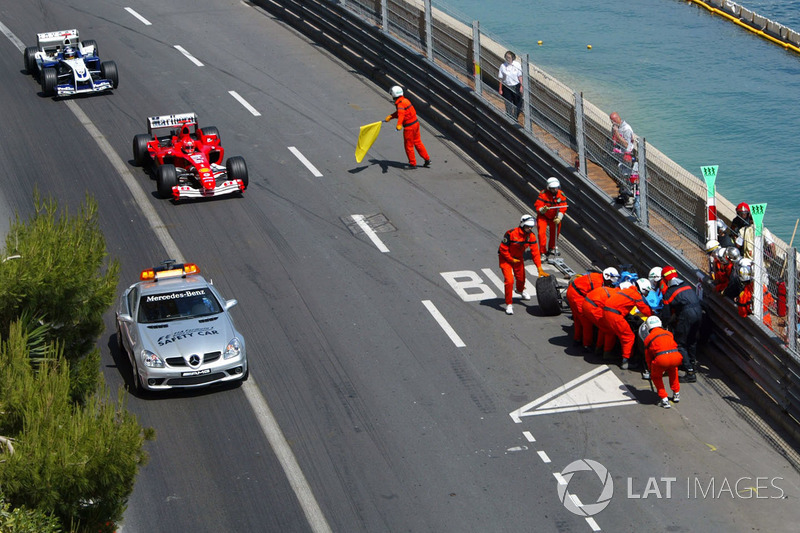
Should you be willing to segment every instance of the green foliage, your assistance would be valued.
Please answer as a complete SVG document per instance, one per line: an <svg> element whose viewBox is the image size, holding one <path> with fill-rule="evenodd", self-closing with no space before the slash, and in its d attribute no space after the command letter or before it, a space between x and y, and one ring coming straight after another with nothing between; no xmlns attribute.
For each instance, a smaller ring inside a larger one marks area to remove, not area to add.
<svg viewBox="0 0 800 533"><path fill-rule="evenodd" d="M14 437L15 454L4 456L5 462L0 463L0 485L8 502L15 507L25 507L53 513L64 527L74 531L96 531L121 519L139 467L146 459L142 443L153 434L142 430L135 417L125 410L125 395L120 391L118 402L112 402L105 387L82 405L75 404L70 398L70 372L60 348L51 345L45 358L36 371L31 367L27 333L18 322L13 322L0 348L0 434Z"/></svg>
<svg viewBox="0 0 800 533"><path fill-rule="evenodd" d="M28 221L23 221L18 217L9 230L2 258L7 258L0 265L0 336L7 337L9 324L23 313L39 318L46 326L46 340L62 343L64 356L70 361L78 360L93 350L97 338L104 330L103 315L114 301L119 265L117 261L111 261L103 273L107 253L104 238L100 230L96 202L88 196L77 217L72 217L65 211L59 215L56 200L42 200L37 194L34 200L35 211Z"/></svg>
<svg viewBox="0 0 800 533"><path fill-rule="evenodd" d="M12 508L0 498L0 530L4 533L63 533L59 523L56 518L41 511L28 509L24 507Z"/></svg>

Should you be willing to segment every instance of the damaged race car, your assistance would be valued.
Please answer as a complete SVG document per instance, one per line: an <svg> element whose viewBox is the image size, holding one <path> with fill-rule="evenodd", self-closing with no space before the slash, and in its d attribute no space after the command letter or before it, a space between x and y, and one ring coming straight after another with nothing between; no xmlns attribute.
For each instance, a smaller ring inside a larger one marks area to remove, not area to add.
<svg viewBox="0 0 800 533"><path fill-rule="evenodd" d="M78 30L72 29L37 34L37 46L27 47L23 53L25 70L39 79L43 94L47 96L65 96L106 91L117 88L119 83L117 67L114 61L101 62L98 53L98 44L93 40L80 41Z"/></svg>
<svg viewBox="0 0 800 533"><path fill-rule="evenodd" d="M223 167L224 151L217 128L212 126L199 128L196 114L192 113L148 117L148 134L136 134L133 139L133 159L137 166L147 167L152 165L159 195L163 198L172 198L176 201L186 198L206 198L242 192L247 188L249 181L247 166L242 156L229 157Z"/></svg>
<svg viewBox="0 0 800 533"><path fill-rule="evenodd" d="M244 337L236 330L229 310L238 303L235 299L225 300L213 285L202 277L196 264L190 263L179 264L172 260L166 260L159 266L141 271L139 282L130 286L120 298L116 313L117 331L117 345L122 355L128 357L132 372L132 390L140 394L146 391L162 391L177 388L194 388L222 382L242 382L248 379L249 374Z"/></svg>

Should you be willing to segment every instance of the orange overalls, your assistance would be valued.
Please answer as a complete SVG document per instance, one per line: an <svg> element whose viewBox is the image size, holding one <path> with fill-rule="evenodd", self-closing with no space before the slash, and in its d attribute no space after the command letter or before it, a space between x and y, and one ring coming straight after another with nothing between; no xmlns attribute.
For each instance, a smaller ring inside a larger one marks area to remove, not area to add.
<svg viewBox="0 0 800 533"><path fill-rule="evenodd" d="M735 300L737 304L737 309L740 316L745 317L753 314L753 302L754 298L753 289L753 280L744 283L744 288L740 294ZM763 286L763 314L762 321L768 328L772 329L771 315L768 307L774 303L774 298L768 290L767 286Z"/></svg>
<svg viewBox="0 0 800 533"><path fill-rule="evenodd" d="M577 277L570 282L566 294L567 300L571 310L574 323L574 328L573 337L575 341L582 342L584 347L588 347L592 345L592 322L586 320L583 316L582 310L586 295L595 288L603 286L604 280L602 273L592 272Z"/></svg>
<svg viewBox="0 0 800 533"><path fill-rule="evenodd" d="M603 320L607 329L612 331L620 341L623 359L630 359L635 341L635 336L625 317L635 306L644 316L652 316L652 311L643 298L636 287L632 286L626 289L619 290L607 300L603 309Z"/></svg>
<svg viewBox="0 0 800 533"><path fill-rule="evenodd" d="M430 160L428 153L421 140L420 133L420 126L415 109L409 100L402 95L395 100L396 111L389 117L398 119L397 130L403 129L404 145L410 166L416 166L415 148L421 157L426 161Z"/></svg>
<svg viewBox="0 0 800 533"><path fill-rule="evenodd" d="M541 262L537 240L533 232L527 234L522 228L518 227L506 232L498 250L499 260L499 265L503 273L504 279L505 303L512 304L514 282L516 279L516 290L520 293L525 290L525 275L523 255L526 248L530 248L534 262L541 273Z"/></svg>
<svg viewBox="0 0 800 533"><path fill-rule="evenodd" d="M678 368L683 363L683 356L678 350L677 345L671 332L657 327L651 329L648 336L644 339L645 357L652 381L655 385L659 398L667 398L667 393L662 379L665 372L668 376L671 390L675 393L680 391Z"/></svg>
<svg viewBox="0 0 800 533"><path fill-rule="evenodd" d="M542 253L546 253L554 249L556 245L556 240L560 232L561 225L555 223L554 218L559 212L565 214L567 209L567 199L559 188L554 196L548 189L544 189L539 195L534 205L534 209L537 215L537 225L539 236L539 242L541 242ZM543 246L546 241L548 226L551 230L547 247ZM539 211L544 207L548 208L543 214Z"/></svg>
<svg viewBox="0 0 800 533"><path fill-rule="evenodd" d="M596 343L596 348L602 348L604 352L609 352L613 349L616 338L614 334L605 328L603 317L603 308L606 302L618 289L602 286L588 292L585 296L582 308L582 315L584 320L584 324L590 324L589 331L591 331L591 325L597 327L598 331Z"/></svg>
<svg viewBox="0 0 800 533"><path fill-rule="evenodd" d="M719 259L715 258L714 261L714 267L712 273L712 278L714 281L714 290L719 293L723 293L728 286L730 277L733 267L733 263L722 263Z"/></svg>

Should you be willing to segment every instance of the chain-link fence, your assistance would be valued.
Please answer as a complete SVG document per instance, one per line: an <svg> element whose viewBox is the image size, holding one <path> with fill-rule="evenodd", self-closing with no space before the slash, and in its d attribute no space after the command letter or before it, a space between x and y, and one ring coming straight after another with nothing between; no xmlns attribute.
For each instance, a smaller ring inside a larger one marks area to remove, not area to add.
<svg viewBox="0 0 800 533"><path fill-rule="evenodd" d="M708 213L705 182L680 166L644 140L644 132L634 130L637 149L629 160L612 141L612 123L608 112L598 108L558 80L528 61L525 52L513 50L522 69L524 80L520 116L508 116L570 166L585 161L580 173L609 195L609 205L615 205L658 238L672 245L701 270L708 271L708 262L704 251ZM505 102L498 90L500 85L499 72L508 48L480 30L478 22L464 23L465 17L443 3L435 1L428 19L425 10L426 2L415 0L341 0L340 4L401 40L456 77L499 109L505 111ZM757 304L763 304L764 323L796 353L798 303L795 266L796 249L771 236L765 240L763 261L756 261L754 277L766 290L758 297ZM717 195L717 209L720 219L730 222L734 215L732 203ZM431 39L427 40L426 29L429 19ZM757 307L753 313L762 316ZM640 176L645 176L645 182L640 183ZM638 196L644 190L644 199Z"/></svg>

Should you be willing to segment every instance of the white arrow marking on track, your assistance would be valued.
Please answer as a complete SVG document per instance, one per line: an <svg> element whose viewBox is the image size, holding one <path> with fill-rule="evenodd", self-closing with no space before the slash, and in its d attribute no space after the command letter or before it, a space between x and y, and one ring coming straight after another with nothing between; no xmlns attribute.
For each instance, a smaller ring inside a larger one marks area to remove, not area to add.
<svg viewBox="0 0 800 533"><path fill-rule="evenodd" d="M143 24L148 25L152 25L150 21L145 18L130 7L125 7L124 9L133 16L142 22Z"/></svg>
<svg viewBox="0 0 800 533"><path fill-rule="evenodd" d="M440 326L457 347L465 347L466 345L447 321L435 306L430 300L423 300L422 303L427 309Z"/></svg>
<svg viewBox="0 0 800 533"><path fill-rule="evenodd" d="M196 65L200 67L204 66L203 63L198 60L182 47L178 45L175 45L174 48L176 49L182 54Z"/></svg>
<svg viewBox="0 0 800 533"><path fill-rule="evenodd" d="M322 177L322 175L316 168L297 148L292 146L288 148L306 167L315 177Z"/></svg>
<svg viewBox="0 0 800 533"><path fill-rule="evenodd" d="M555 413L586 410L599 408L638 403L631 393L606 364L575 379L509 414L516 424L521 422L521 417Z"/></svg>
<svg viewBox="0 0 800 533"><path fill-rule="evenodd" d="M229 91L229 94L232 96L250 112L255 116L261 116L260 112L259 112L250 104L242 97L235 91Z"/></svg>
<svg viewBox="0 0 800 533"><path fill-rule="evenodd" d="M366 222L363 215L352 215L352 218L376 246L380 251L384 253L388 253L389 249L385 245L379 238L376 233L372 230Z"/></svg>

